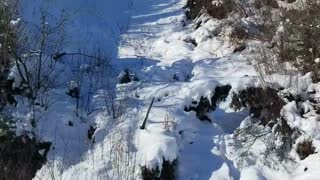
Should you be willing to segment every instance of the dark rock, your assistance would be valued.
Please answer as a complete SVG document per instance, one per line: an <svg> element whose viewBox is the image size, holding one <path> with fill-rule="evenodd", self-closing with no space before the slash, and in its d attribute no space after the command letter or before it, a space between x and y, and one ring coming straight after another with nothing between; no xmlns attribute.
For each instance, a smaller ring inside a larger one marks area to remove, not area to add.
<svg viewBox="0 0 320 180"><path fill-rule="evenodd" d="M97 128L96 125L90 125L89 129L88 130L87 135L88 139L92 140L94 144L95 141L94 136L94 134Z"/></svg>
<svg viewBox="0 0 320 180"><path fill-rule="evenodd" d="M241 52L246 49L246 45L243 43L242 43L236 47L233 52L236 53L237 52Z"/></svg>
<svg viewBox="0 0 320 180"><path fill-rule="evenodd" d="M130 71L129 69L125 69L121 74L121 76L119 78L119 82L120 84L124 84L129 83L133 81L139 81L139 78L135 76L135 74L131 72Z"/></svg>
<svg viewBox="0 0 320 180"><path fill-rule="evenodd" d="M80 89L78 87L73 87L75 88L69 89L69 91L65 93L71 97L78 99L80 98Z"/></svg>
<svg viewBox="0 0 320 180"><path fill-rule="evenodd" d="M183 40L187 43L190 43L195 47L199 46L198 45L195 39L190 38Z"/></svg>
<svg viewBox="0 0 320 180"><path fill-rule="evenodd" d="M173 77L174 80L179 81L179 78L177 74L174 74Z"/></svg>
<svg viewBox="0 0 320 180"><path fill-rule="evenodd" d="M72 121L69 121L68 124L68 126L74 127L72 126L74 125Z"/></svg>

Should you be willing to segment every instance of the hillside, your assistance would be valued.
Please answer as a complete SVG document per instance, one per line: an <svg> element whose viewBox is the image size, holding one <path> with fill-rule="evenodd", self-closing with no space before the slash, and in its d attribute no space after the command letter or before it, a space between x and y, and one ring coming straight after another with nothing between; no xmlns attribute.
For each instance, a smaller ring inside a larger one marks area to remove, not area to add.
<svg viewBox="0 0 320 180"><path fill-rule="evenodd" d="M320 3L309 0L274 0L270 1L258 0L126 0L118 1L80 0L76 2L71 0L24 0L17 4L1 1L3 22L0 26L0 56L2 64L0 83L1 110L0 127L0 179L81 180L108 179L215 180L238 180L318 179L320 167L318 151L320 147L319 101L320 93L319 78L320 38Z"/></svg>

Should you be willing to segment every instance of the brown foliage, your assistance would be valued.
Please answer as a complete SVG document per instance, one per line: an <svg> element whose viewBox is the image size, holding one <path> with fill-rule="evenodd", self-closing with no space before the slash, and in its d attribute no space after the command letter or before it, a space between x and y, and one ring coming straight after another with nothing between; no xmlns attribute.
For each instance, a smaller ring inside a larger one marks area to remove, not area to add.
<svg viewBox="0 0 320 180"><path fill-rule="evenodd" d="M288 62L292 64L296 69L303 73L312 72L315 74L316 79L320 78L319 70L320 66L314 60L320 57L320 30L319 32L320 24L320 3L309 0L305 8L301 10L283 10L283 21L284 31L280 35L278 42L276 44L275 48L278 58L280 62Z"/></svg>
<svg viewBox="0 0 320 180"><path fill-rule="evenodd" d="M310 155L315 153L315 148L312 144L312 141L304 141L302 142L297 145L297 149L296 150L301 160L302 160L309 156Z"/></svg>
<svg viewBox="0 0 320 180"><path fill-rule="evenodd" d="M240 90L238 94L234 94L230 106L236 110L238 110L244 107L250 109L250 113L252 114L254 118L258 118L261 122L261 124L266 125L273 120L278 120L276 119L280 117L280 112L284 104L284 102L278 95L276 90L268 87L266 88L256 87L258 88L250 87L246 89L241 91Z"/></svg>
<svg viewBox="0 0 320 180"><path fill-rule="evenodd" d="M214 18L221 19L225 18L233 9L234 6L233 1L229 0L224 0L222 4L216 5L215 6L212 2L212 0L188 0L186 7L188 10L186 13L188 19L194 19L201 14L201 13L206 12L212 17Z"/></svg>

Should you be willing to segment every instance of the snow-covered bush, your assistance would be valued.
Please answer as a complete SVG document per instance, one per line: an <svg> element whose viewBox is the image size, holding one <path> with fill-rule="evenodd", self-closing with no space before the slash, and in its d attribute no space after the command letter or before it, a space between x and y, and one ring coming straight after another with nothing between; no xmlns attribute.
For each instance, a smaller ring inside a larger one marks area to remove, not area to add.
<svg viewBox="0 0 320 180"><path fill-rule="evenodd" d="M242 124L238 130L236 130L236 134L235 139L239 141L244 150L241 152L241 156L245 157L249 155L252 147L256 143L262 142L266 144L266 155L270 153L276 153L280 158L285 158L293 145L293 141L288 141L293 133L292 129L288 126L285 119L281 118L281 111L285 103L283 99L279 95L277 90L270 88L259 88L249 87L249 88L239 91L236 95L235 92L232 96L232 101L230 105L233 109L239 110L243 108L249 108L250 112L250 116L242 122ZM283 144L277 146L275 143L277 139L282 139ZM290 147L285 149L284 147Z"/></svg>
<svg viewBox="0 0 320 180"><path fill-rule="evenodd" d="M149 169L146 167L145 166L141 167L142 179L145 180L152 180L150 179L157 180L172 180L176 179L176 172L177 160L175 160L171 162L164 159L163 158L163 163L161 168L157 167L154 169Z"/></svg>
<svg viewBox="0 0 320 180"><path fill-rule="evenodd" d="M234 140L239 146L239 155L241 155L243 163L253 154L262 161L264 165L272 166L276 163L283 162L298 162L317 152L318 146L318 136L319 122L318 124L319 114L318 85L310 82L305 89L297 92L285 88L273 89L269 87L263 88L248 88L244 90L240 90L237 94L233 94L233 98L230 106L235 109L250 108L251 115L245 119L235 133ZM255 151L258 149L263 149L263 156ZM270 158L271 155L275 159ZM239 166L242 166L240 162Z"/></svg>
<svg viewBox="0 0 320 180"><path fill-rule="evenodd" d="M212 96L210 99L201 96L199 102L195 101L191 103L194 104L189 107L185 107L185 109L184 110L188 112L191 111L192 111L196 112L196 116L202 121L207 121L211 122L211 120L207 115L210 111L214 111L217 107L219 103L225 100L229 93L232 87L230 85L227 85L223 86L217 86L214 91Z"/></svg>
<svg viewBox="0 0 320 180"><path fill-rule="evenodd" d="M241 91L237 94L234 94L232 99L231 106L233 108L237 110L239 110L244 107L250 109L250 112L251 116L260 120L261 124L265 126L273 122L271 121L276 121L280 116L280 112L284 104L284 102L278 95L277 90L270 88L252 88L250 87L246 89Z"/></svg>
<svg viewBox="0 0 320 180"><path fill-rule="evenodd" d="M118 77L119 81L120 84L124 84L128 83L132 81L136 81L140 80L135 76L135 74L128 69L124 69L119 75Z"/></svg>

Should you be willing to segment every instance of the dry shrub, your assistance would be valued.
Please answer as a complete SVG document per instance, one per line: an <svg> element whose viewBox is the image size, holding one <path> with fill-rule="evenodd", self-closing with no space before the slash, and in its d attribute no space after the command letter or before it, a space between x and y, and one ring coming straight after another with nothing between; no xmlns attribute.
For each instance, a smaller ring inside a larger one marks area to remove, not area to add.
<svg viewBox="0 0 320 180"><path fill-rule="evenodd" d="M186 13L188 19L194 19L200 15L205 12L209 14L212 17L218 19L222 19L226 17L233 9L234 8L234 4L232 0L225 0L218 3L214 4L212 0L188 0L187 3L186 7L188 10Z"/></svg>
<svg viewBox="0 0 320 180"><path fill-rule="evenodd" d="M317 80L319 80L320 76L319 71L319 64L314 60L320 57L320 3L312 0L306 2L304 9L300 10L282 10L283 18L282 16L283 31L279 32L278 39L275 45L275 49L279 62L288 62L294 66L298 70L303 73L312 72L314 73Z"/></svg>
<svg viewBox="0 0 320 180"><path fill-rule="evenodd" d="M276 73L285 74L289 74L289 70L284 62L279 62L279 60L277 54L274 50L275 49L269 49L263 46L259 45L256 45L254 49L252 55L249 60L250 63L254 68L263 86L267 86L265 80L265 76L267 75L271 75Z"/></svg>
<svg viewBox="0 0 320 180"><path fill-rule="evenodd" d="M310 155L315 153L315 148L312 144L312 141L305 141L298 143L296 151L298 154L301 160L305 159L306 158Z"/></svg>
<svg viewBox="0 0 320 180"><path fill-rule="evenodd" d="M280 116L280 112L282 108L285 103L284 102L278 95L277 90L268 87L266 88L256 87L258 88L251 87L247 88L247 89L239 91L239 93L233 95L231 104L230 105L233 109L238 110L242 108L248 108L250 109L250 113L252 114L254 118L256 118L260 120L262 125L270 125L270 122L277 120Z"/></svg>
<svg viewBox="0 0 320 180"><path fill-rule="evenodd" d="M231 33L230 37L235 40L243 40L248 38L249 36L248 32L242 27L240 25L236 25L235 28L234 27Z"/></svg>
<svg viewBox="0 0 320 180"><path fill-rule="evenodd" d="M176 129L176 125L177 125L174 117L168 115L170 114L166 113L163 123L163 127L165 130L169 130Z"/></svg>
<svg viewBox="0 0 320 180"><path fill-rule="evenodd" d="M273 152L277 153L276 154L280 159L280 161L286 160L290 160L288 157L288 153L292 150L292 146L294 145L296 139L301 135L299 131L295 128L291 128L288 124L286 120L282 117L280 118L279 118L273 133L274 133L275 137L281 141L282 142L281 145L275 145L275 140L273 139L270 140L274 142L270 142L268 146L266 156L267 158L267 155Z"/></svg>
<svg viewBox="0 0 320 180"><path fill-rule="evenodd" d="M239 130L237 134L243 134L252 138L248 141L241 142L244 147L248 145L248 149L246 152L250 150L251 147L258 139L264 142L266 145L265 157L266 165L272 165L272 160L268 159L270 154L276 154L280 161L287 160L291 160L289 156L289 152L291 151L296 139L301 135L298 130L290 127L287 122L285 118L281 116L281 111L285 103L282 97L277 90L270 88L262 88L259 87L255 88L248 88L239 92L239 93L233 95L232 101L230 105L233 108L237 110L243 108L249 108L250 110L252 120L251 124L244 128ZM268 126L268 128L264 127ZM280 142L282 143L275 143Z"/></svg>
<svg viewBox="0 0 320 180"><path fill-rule="evenodd" d="M256 0L254 3L255 7L258 9L262 8L262 6L268 6L274 8L279 8L279 4L278 4L277 0Z"/></svg>

